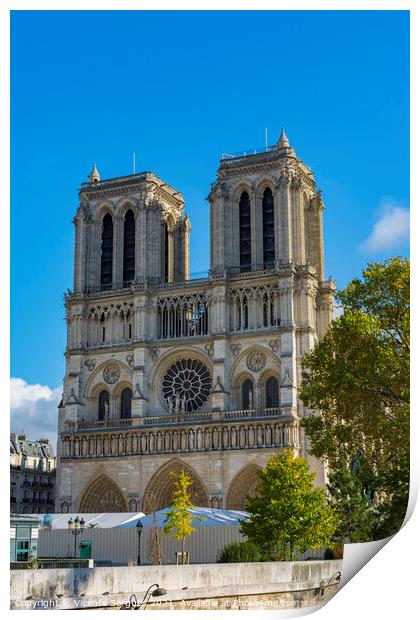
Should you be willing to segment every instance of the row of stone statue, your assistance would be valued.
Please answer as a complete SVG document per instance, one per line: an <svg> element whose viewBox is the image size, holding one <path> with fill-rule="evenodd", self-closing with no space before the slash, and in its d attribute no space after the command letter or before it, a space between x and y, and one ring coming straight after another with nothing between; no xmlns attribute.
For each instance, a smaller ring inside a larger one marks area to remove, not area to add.
<svg viewBox="0 0 420 620"><path fill-rule="evenodd" d="M166 400L168 407L169 413L170 415L175 414L175 415L185 413L187 412L187 400L185 396L181 396L180 393L176 393L176 394L173 398L168 397Z"/></svg>
<svg viewBox="0 0 420 620"><path fill-rule="evenodd" d="M276 423L257 424L253 423L247 425L185 429L178 429L161 432L116 434L76 437L68 437L64 439L64 457L101 455L108 456L132 454L146 454L164 452L168 453L180 451L184 452L218 449L232 449L270 447L295 447L299 444L298 430L295 424L291 423L282 424Z"/></svg>

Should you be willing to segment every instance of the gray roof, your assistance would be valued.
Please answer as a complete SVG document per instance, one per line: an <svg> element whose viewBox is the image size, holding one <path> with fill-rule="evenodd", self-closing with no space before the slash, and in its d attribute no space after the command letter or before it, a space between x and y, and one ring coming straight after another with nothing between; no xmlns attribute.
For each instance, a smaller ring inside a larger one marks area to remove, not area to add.
<svg viewBox="0 0 420 620"><path fill-rule="evenodd" d="M10 433L10 454L21 454L24 456L31 456L43 458L54 458L54 451L52 445L48 442L42 439L38 440L32 440L26 439L26 436L22 435L17 435L14 433Z"/></svg>

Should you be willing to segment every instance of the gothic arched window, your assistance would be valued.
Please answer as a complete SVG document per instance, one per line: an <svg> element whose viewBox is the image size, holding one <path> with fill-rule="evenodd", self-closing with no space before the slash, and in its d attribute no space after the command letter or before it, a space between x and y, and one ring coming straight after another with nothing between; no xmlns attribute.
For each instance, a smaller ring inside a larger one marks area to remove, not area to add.
<svg viewBox="0 0 420 620"><path fill-rule="evenodd" d="M249 194L245 191L241 195L239 205L239 229L240 257L240 267L241 271L249 271L251 268L251 226L250 203Z"/></svg>
<svg viewBox="0 0 420 620"><path fill-rule="evenodd" d="M164 282L168 282L169 274L169 236L168 225L165 221L164 228L164 278Z"/></svg>
<svg viewBox="0 0 420 620"><path fill-rule="evenodd" d="M246 379L242 384L242 408L246 410L254 408L254 395L253 384L250 379Z"/></svg>
<svg viewBox="0 0 420 620"><path fill-rule="evenodd" d="M279 405L279 392L278 381L276 377L271 376L267 379L266 384L266 408L277 408Z"/></svg>
<svg viewBox="0 0 420 620"><path fill-rule="evenodd" d="M270 188L266 188L263 194L262 205L263 235L263 254L264 268L269 268L273 266L275 257L275 244L274 221L274 201L272 192Z"/></svg>
<svg viewBox="0 0 420 620"><path fill-rule="evenodd" d="M99 395L98 406L98 420L105 420L109 418L109 394L107 390L102 390Z"/></svg>
<svg viewBox="0 0 420 620"><path fill-rule="evenodd" d="M135 275L135 221L133 212L130 208L126 213L124 221L124 243L123 266L123 284L133 282Z"/></svg>
<svg viewBox="0 0 420 620"><path fill-rule="evenodd" d="M130 388L126 388L121 392L120 407L120 418L131 418L132 395L132 391Z"/></svg>
<svg viewBox="0 0 420 620"><path fill-rule="evenodd" d="M101 246L101 288L108 289L112 287L113 250L113 223L111 215L108 213L103 217Z"/></svg>

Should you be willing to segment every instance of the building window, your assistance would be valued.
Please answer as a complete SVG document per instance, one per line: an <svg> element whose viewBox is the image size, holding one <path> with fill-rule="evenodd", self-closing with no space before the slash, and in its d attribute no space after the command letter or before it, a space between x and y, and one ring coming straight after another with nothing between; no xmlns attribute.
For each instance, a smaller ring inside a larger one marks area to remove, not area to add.
<svg viewBox="0 0 420 620"><path fill-rule="evenodd" d="M164 225L164 281L168 283L169 273L169 235L168 226L166 222Z"/></svg>
<svg viewBox="0 0 420 620"><path fill-rule="evenodd" d="M251 268L251 226L250 203L248 192L243 192L240 198L239 207L239 224L240 262L240 271L249 271Z"/></svg>
<svg viewBox="0 0 420 620"><path fill-rule="evenodd" d="M254 408L254 401L253 384L250 379L246 379L242 385L242 408L246 410Z"/></svg>
<svg viewBox="0 0 420 620"><path fill-rule="evenodd" d="M279 393L278 380L274 377L269 377L266 382L266 408L275 408L279 407Z"/></svg>
<svg viewBox="0 0 420 620"><path fill-rule="evenodd" d="M132 391L130 388L126 388L121 392L120 409L120 418L131 418L132 395Z"/></svg>
<svg viewBox="0 0 420 620"><path fill-rule="evenodd" d="M181 359L174 363L166 372L163 378L162 389L162 394L170 412L177 413L188 413L199 410L205 405L209 397L212 385L212 378L209 369L199 360L189 358L187 359Z"/></svg>
<svg viewBox="0 0 420 620"><path fill-rule="evenodd" d="M262 206L263 232L263 254L264 268L270 268L273 266L275 258L275 244L274 221L274 201L272 192L270 188L266 188L263 195Z"/></svg>
<svg viewBox="0 0 420 620"><path fill-rule="evenodd" d="M102 390L99 396L98 407L98 419L100 420L104 420L109 419L109 394L107 390Z"/></svg>
<svg viewBox="0 0 420 620"><path fill-rule="evenodd" d="M109 213L104 216L102 228L101 251L101 288L106 289L110 289L112 285L113 249L113 223L111 215Z"/></svg>
<svg viewBox="0 0 420 620"><path fill-rule="evenodd" d="M104 343L106 339L106 338L105 317L103 313L102 314L100 320L100 333L101 341Z"/></svg>
<svg viewBox="0 0 420 620"><path fill-rule="evenodd" d="M124 223L124 244L123 267L123 279L125 285L133 281L135 276L135 220L133 211L131 209L126 212Z"/></svg>

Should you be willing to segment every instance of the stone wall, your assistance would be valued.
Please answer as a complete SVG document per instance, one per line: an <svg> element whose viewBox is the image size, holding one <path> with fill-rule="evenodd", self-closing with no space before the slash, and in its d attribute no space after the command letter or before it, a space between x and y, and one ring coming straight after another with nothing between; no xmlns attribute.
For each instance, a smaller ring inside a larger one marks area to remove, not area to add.
<svg viewBox="0 0 420 620"><path fill-rule="evenodd" d="M192 601L210 601L239 599L252 601L248 608L258 608L266 600L278 601L277 607L289 608L304 607L319 604L334 592L341 575L342 562L338 560L322 561L192 565L175 567L169 566L116 567L111 568L23 570L11 571L11 609L36 609L45 606L52 608L106 607L123 605L134 592L140 602L151 584L158 584L168 592L158 599L161 605L196 608Z"/></svg>

